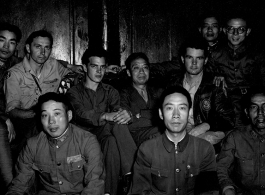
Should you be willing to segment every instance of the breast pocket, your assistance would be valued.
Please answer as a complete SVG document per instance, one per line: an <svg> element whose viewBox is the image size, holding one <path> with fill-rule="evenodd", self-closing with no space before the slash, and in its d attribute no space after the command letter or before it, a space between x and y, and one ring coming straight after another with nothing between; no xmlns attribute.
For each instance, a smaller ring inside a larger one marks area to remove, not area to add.
<svg viewBox="0 0 265 195"><path fill-rule="evenodd" d="M193 191L195 186L195 180L199 173L199 168L196 167L191 164L191 165L188 164L186 168L185 181L186 179L187 188L187 192Z"/></svg>
<svg viewBox="0 0 265 195"><path fill-rule="evenodd" d="M163 170L155 168L151 168L151 173L152 183L154 187L162 193L166 194L167 192L167 188L169 180L168 178L168 174L169 174L168 170Z"/></svg>
<svg viewBox="0 0 265 195"><path fill-rule="evenodd" d="M247 155L243 156L237 153L235 153L235 156L237 165L234 167L236 167L236 171L237 175L237 176L241 177L240 178L242 182L243 179L245 184L250 183L252 183L254 175L254 160L252 156L251 155Z"/></svg>
<svg viewBox="0 0 265 195"><path fill-rule="evenodd" d="M40 179L41 180L45 183L46 182L52 184L51 171L51 166L39 164L33 164L33 171L34 169L37 173Z"/></svg>
<svg viewBox="0 0 265 195"><path fill-rule="evenodd" d="M75 183L78 182L83 181L84 177L85 174L83 173L85 172L84 167L85 163L86 163L84 159L82 159L76 162L72 162L68 164L69 172L69 179L71 183Z"/></svg>
<svg viewBox="0 0 265 195"><path fill-rule="evenodd" d="M58 78L54 78L56 79L48 80L43 82L43 86L44 90L57 88L58 85L59 87L59 82L60 82Z"/></svg>

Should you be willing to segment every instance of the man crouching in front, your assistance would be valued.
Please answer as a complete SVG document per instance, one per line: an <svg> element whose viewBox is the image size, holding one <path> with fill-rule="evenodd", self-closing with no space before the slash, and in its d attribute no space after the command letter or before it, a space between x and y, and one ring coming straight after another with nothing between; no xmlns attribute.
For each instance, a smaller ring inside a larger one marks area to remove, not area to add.
<svg viewBox="0 0 265 195"><path fill-rule="evenodd" d="M81 129L74 125L69 123L72 118L72 112L69 104L66 100L63 95L54 93L47 93L38 99L37 109L41 121L43 131L36 136L28 139L27 144L19 156L16 168L16 176L13 180L7 194L26 194L34 182L34 178L39 179L38 192L39 195L49 194L56 195L62 194L87 195L100 195L104 193L104 181L105 175L103 162L99 144L95 136L88 132Z"/></svg>

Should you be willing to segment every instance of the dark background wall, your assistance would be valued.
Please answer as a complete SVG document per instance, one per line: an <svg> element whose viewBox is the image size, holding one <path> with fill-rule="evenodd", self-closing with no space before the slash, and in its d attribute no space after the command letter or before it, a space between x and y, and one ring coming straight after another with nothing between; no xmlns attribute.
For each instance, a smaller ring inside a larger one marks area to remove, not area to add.
<svg viewBox="0 0 265 195"><path fill-rule="evenodd" d="M249 16L253 17L253 23L252 40L261 45L264 43L265 7L265 2L260 0L242 1L244 0L104 0L107 8L107 43L108 49L111 54L110 62L122 65L130 53L140 51L145 52L149 57L151 62L160 62L169 60L178 55L178 50L183 40L196 30L197 19L205 10L210 9L223 16L229 11L235 8L248 11ZM81 63L81 57L85 49L91 44L102 44L103 30L103 17L102 10L103 0L1 0L0 5L0 20L9 22L17 25L21 28L23 35L21 42L18 48L18 56L24 56L24 44L26 39L31 32L41 29L45 29L53 33L54 43L52 55L56 58L79 64Z"/></svg>

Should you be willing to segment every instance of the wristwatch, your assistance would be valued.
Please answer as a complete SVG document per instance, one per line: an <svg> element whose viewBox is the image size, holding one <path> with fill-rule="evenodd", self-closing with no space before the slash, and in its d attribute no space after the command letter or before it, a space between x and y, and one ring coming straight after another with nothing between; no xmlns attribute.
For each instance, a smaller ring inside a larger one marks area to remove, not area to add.
<svg viewBox="0 0 265 195"><path fill-rule="evenodd" d="M138 120L141 116L140 113L139 113L135 115Z"/></svg>

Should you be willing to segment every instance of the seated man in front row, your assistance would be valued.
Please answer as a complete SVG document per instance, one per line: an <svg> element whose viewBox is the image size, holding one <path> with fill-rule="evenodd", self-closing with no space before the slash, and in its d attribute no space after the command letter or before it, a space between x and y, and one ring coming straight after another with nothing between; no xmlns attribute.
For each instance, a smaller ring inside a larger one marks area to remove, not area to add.
<svg viewBox="0 0 265 195"><path fill-rule="evenodd" d="M149 70L149 60L144 53L134 53L129 56L125 62L128 74L131 78L131 82L130 85L121 90L120 94L121 98L121 106L129 110L132 114L132 118L128 127L130 131L137 146L138 146L144 141L159 134L158 127L157 119L159 119L157 113L158 106L157 105L159 99L163 89L156 88L148 84L150 71Z"/></svg>
<svg viewBox="0 0 265 195"><path fill-rule="evenodd" d="M105 193L113 195L117 194L119 175L125 175L130 172L134 161L134 155L137 149L137 148L131 136L126 124L130 121L131 115L129 111L121 108L119 92L111 86L102 82L107 66L107 51L100 47L89 47L82 56L82 62L86 67L86 76L84 82L78 84L70 89L66 94L67 98L70 100L75 112L75 120L76 124L96 135L101 145L105 163L106 172ZM114 136L115 133L118 137Z"/></svg>
<svg viewBox="0 0 265 195"><path fill-rule="evenodd" d="M209 174L209 176L216 175L216 165L214 148L210 143L202 139L189 135L186 131L190 109L192 104L190 94L185 89L180 86L176 86L174 87L169 87L162 93L159 111L159 116L164 122L165 128L165 132L161 135L145 142L140 146L134 166L133 176L133 180L129 194L174 194L178 193L183 194L194 194L195 185L195 181L199 173L204 173L205 176ZM211 184L211 180L207 181L205 180L198 186L201 189L207 189Z"/></svg>
<svg viewBox="0 0 265 195"><path fill-rule="evenodd" d="M249 123L243 127L238 127L228 135L226 139L223 143L222 149L217 158L217 172L220 185L224 195L234 195L238 194L245 195L265 195L265 165L264 167L265 159L265 90L261 88L262 89L257 89L249 90L247 95L245 95L245 112Z"/></svg>
<svg viewBox="0 0 265 195"><path fill-rule="evenodd" d="M202 38L188 39L183 45L181 52L181 59L184 66L184 73L176 75L171 79L173 84L174 83L182 86L190 93L193 105L190 111L187 130L191 135L198 136L205 139L215 145L215 147L217 153L220 149L220 144L216 144L224 138L226 132L230 131L234 125L234 112L232 104L228 97L226 97L221 87L216 87L213 83L214 76L204 71L204 67L207 66L207 46L208 46Z"/></svg>
<svg viewBox="0 0 265 195"><path fill-rule="evenodd" d="M105 175L102 155L98 141L94 135L81 129L74 125L69 123L72 118L72 111L69 104L62 95L51 92L49 92L39 98L37 107L39 116L44 130L36 136L28 139L27 144L20 154L16 167L16 176L13 180L8 190L7 195L16 194L25 194L30 187L36 174L40 182L40 188L39 195L54 194L73 194L102 195L104 192L104 181Z"/></svg>

